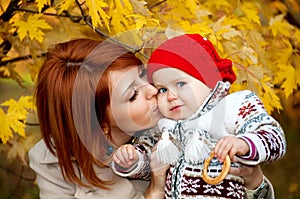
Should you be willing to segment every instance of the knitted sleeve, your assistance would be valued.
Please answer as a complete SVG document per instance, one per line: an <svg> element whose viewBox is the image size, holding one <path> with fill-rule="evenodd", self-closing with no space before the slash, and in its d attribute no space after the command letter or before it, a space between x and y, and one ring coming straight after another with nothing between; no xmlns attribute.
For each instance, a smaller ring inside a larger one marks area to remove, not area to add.
<svg viewBox="0 0 300 199"><path fill-rule="evenodd" d="M135 144L134 145L139 157L139 160L133 165L129 168L124 169L126 168L121 167L112 161L112 168L114 172L115 173L120 176L135 179L150 180L151 175L150 162L150 157L152 150L152 149L157 142L158 138L158 134L157 136L156 133L155 129L150 129L145 131L141 132L136 135L137 136L133 144Z"/></svg>
<svg viewBox="0 0 300 199"><path fill-rule="evenodd" d="M252 150L247 158L240 158L240 161L245 164L249 164L251 165L258 164L262 162L272 162L279 159L283 157L286 152L286 142L284 133L279 123L271 116L267 113L260 99L252 92L247 92L244 98L241 102L238 112L237 118L235 124L237 136L245 140L249 145Z"/></svg>

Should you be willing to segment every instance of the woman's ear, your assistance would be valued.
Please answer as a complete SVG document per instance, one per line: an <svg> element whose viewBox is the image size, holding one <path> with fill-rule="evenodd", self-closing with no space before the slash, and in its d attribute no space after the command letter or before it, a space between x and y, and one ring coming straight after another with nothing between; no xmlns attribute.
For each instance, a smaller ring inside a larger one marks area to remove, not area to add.
<svg viewBox="0 0 300 199"><path fill-rule="evenodd" d="M104 134L107 138L111 138L110 132L110 128L108 124L104 124L103 123L102 128Z"/></svg>

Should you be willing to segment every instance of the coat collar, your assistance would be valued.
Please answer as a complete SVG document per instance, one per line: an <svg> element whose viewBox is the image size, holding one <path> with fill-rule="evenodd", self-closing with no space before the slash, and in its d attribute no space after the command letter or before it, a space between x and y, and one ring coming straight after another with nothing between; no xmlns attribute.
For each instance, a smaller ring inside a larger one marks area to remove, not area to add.
<svg viewBox="0 0 300 199"><path fill-rule="evenodd" d="M52 164L57 163L59 162L57 157L53 154L50 151L46 146L44 142L43 143L44 147L43 154L41 157L40 163L43 164Z"/></svg>
<svg viewBox="0 0 300 199"><path fill-rule="evenodd" d="M209 95L204 101L199 109L186 120L192 120L196 118L199 118L199 116L203 115L211 110L229 93L230 85L230 83L229 82L225 82L219 81L215 87Z"/></svg>

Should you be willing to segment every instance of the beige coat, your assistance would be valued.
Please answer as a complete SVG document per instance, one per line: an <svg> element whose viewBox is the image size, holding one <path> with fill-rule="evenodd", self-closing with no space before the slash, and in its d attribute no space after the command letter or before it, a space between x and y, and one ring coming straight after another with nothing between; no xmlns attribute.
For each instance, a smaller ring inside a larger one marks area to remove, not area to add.
<svg viewBox="0 0 300 199"><path fill-rule="evenodd" d="M60 199L68 199L73 198L92 199L102 199L116 199L120 198L127 199L142 199L144 198L143 194L148 185L149 181L135 180L129 180L125 178L120 177L113 173L110 168L103 168L96 171L98 175L101 179L112 179L115 183L110 186L111 190L106 190L94 187L90 188L79 186L75 184L69 183L65 181L62 175L61 170L58 164L58 160L47 148L43 140L41 140L29 151L30 167L36 172L37 176L36 180L40 191L40 199L54 199L52 198ZM82 175L78 172L84 183L85 181Z"/></svg>
<svg viewBox="0 0 300 199"><path fill-rule="evenodd" d="M144 199L143 194L147 187L149 183L148 181L140 180L129 180L125 178L120 177L113 173L110 168L103 168L96 171L101 179L112 179L115 183L112 185L110 190L99 189L95 187L91 188L88 188L69 183L65 181L62 175L61 170L58 164L58 160L47 148L43 140L39 141L29 152L30 167L36 172L37 176L36 180L40 191L40 199L54 199L52 198L60 199L109 199ZM274 193L272 185L265 177L265 182L270 185L269 193L267 197L269 199L274 199ZM254 199L252 193L255 193L255 191L247 190L247 199ZM79 174L85 183L83 176Z"/></svg>

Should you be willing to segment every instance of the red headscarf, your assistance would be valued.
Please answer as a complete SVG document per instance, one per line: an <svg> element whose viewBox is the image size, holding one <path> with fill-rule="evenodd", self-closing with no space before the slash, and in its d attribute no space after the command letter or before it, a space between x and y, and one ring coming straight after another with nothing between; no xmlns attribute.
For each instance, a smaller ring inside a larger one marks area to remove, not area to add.
<svg viewBox="0 0 300 199"><path fill-rule="evenodd" d="M224 59L220 58L214 47L210 41L204 38L198 34L186 34L184 35L178 36L168 40L155 49L150 58L148 62L147 70L149 83L153 82L152 77L153 73L158 70L164 68L172 67L183 71L187 73L195 78L199 80L211 88L214 88L218 81L228 81L231 83L235 82L236 76L232 68L232 62L228 59Z"/></svg>

